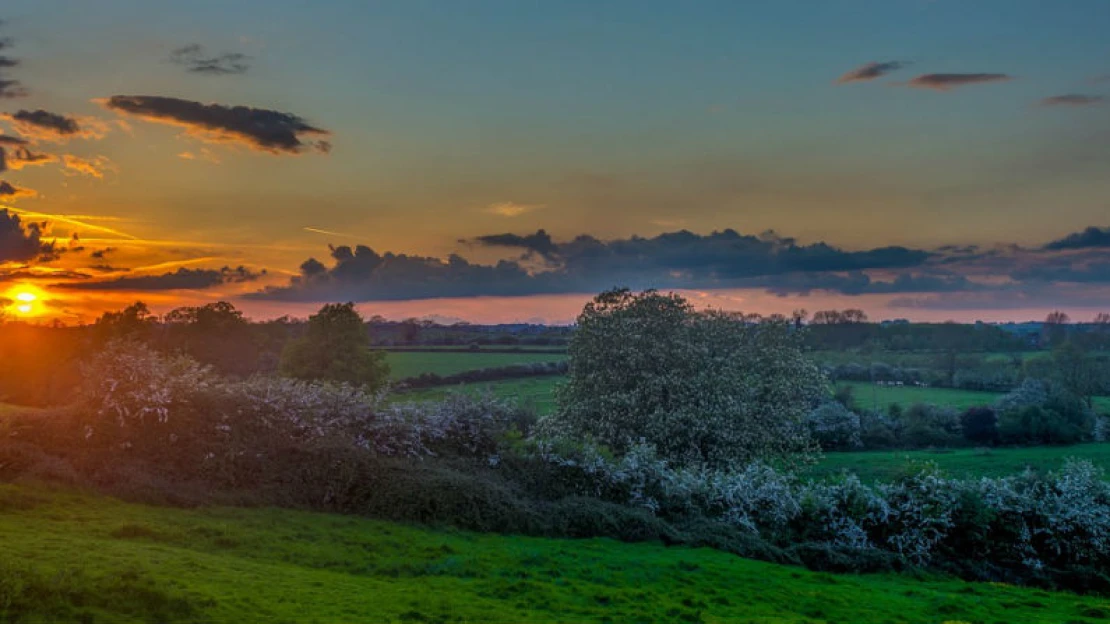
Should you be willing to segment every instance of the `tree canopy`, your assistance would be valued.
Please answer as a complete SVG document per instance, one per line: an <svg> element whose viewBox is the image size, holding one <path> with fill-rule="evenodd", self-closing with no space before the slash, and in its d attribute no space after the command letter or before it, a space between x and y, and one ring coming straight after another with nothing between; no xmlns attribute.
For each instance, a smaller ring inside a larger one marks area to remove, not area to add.
<svg viewBox="0 0 1110 624"><path fill-rule="evenodd" d="M719 466L788 456L812 448L804 426L804 418L827 391L822 374L803 354L799 334L789 321L751 321L749 317L715 311L698 311L681 296L650 291L638 293L623 289L602 293L584 307L569 347L570 363L569 380L558 392L558 409L551 423L569 434L590 437L621 453L640 441L654 445L661 455L674 463Z"/></svg>
<svg viewBox="0 0 1110 624"><path fill-rule="evenodd" d="M382 352L370 350L370 336L362 318L351 303L324 305L316 315L310 316L304 335L289 342L283 351L280 368L283 375L306 380L329 380L365 386L373 390L381 387L385 384L389 370Z"/></svg>

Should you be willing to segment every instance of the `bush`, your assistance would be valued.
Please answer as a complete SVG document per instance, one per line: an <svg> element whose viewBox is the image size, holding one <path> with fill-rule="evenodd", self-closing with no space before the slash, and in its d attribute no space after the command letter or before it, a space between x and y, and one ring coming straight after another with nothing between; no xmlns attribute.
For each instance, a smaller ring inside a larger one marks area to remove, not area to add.
<svg viewBox="0 0 1110 624"><path fill-rule="evenodd" d="M993 445L997 443L999 438L998 423L998 418L994 410L988 407L971 407L960 416L960 423L964 437L969 441L978 445Z"/></svg>
<svg viewBox="0 0 1110 624"><path fill-rule="evenodd" d="M935 447L945 447L958 445L962 441L960 420L955 411L949 408L923 404L915 404L905 411L902 418L901 440L903 445L912 448Z"/></svg>
<svg viewBox="0 0 1110 624"><path fill-rule="evenodd" d="M826 450L840 450L855 449L862 446L861 437L861 424L859 415L848 409L839 402L831 402L823 404L814 410L807 416L806 424L811 436Z"/></svg>

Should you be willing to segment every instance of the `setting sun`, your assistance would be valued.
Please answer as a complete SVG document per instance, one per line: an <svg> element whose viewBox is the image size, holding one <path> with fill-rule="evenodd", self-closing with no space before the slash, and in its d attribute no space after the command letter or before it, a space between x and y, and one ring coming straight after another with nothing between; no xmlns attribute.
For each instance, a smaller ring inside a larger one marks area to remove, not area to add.
<svg viewBox="0 0 1110 624"><path fill-rule="evenodd" d="M5 297L0 297L0 300L8 299L9 311L22 316L36 316L42 312L43 308L42 302L43 298L42 292L37 288L25 285L21 285L9 290Z"/></svg>

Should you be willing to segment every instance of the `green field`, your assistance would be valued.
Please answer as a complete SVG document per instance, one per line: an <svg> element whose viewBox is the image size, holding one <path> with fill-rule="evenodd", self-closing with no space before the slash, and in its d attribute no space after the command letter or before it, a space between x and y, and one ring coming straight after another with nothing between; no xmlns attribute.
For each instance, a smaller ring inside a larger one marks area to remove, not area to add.
<svg viewBox="0 0 1110 624"><path fill-rule="evenodd" d="M915 403L928 403L947 406L962 410L973 406L990 405L1004 393L942 388L903 386L883 386L862 382L839 382L837 386L851 386L856 404L863 408L884 410L892 404L897 403L907 407ZM1110 397L1096 397L1094 403L1098 411L1110 413Z"/></svg>
<svg viewBox="0 0 1110 624"><path fill-rule="evenodd" d="M409 392L398 393L392 396L392 400L399 402L441 400L449 393L479 394L488 392L500 398L509 398L515 400L520 406L534 410L539 414L547 414L554 410L555 405L554 396L555 385L566 380L564 376L540 376L499 381L436 387Z"/></svg>
<svg viewBox="0 0 1110 624"><path fill-rule="evenodd" d="M98 496L26 486L0 485L0 621L7 622L496 622L906 622L1095 622L1110 617L1110 600L994 584L979 584L918 575L835 575L753 561L706 549L667 548L655 543L625 544L605 539L557 540L437 531L350 517L267 509L206 508L186 510L133 505Z"/></svg>
<svg viewBox="0 0 1110 624"><path fill-rule="evenodd" d="M998 393L942 388L880 386L862 382L842 382L836 385L852 385L856 403L860 408L885 410L890 405L896 403L906 407L916 403L927 403L948 406L961 410L980 405L990 405L1003 393ZM490 392L499 397L517 399L523 406L536 408L539 413L549 413L554 407L553 391L556 384L563 381L564 377L550 376L440 387L395 395L394 400L402 401L417 400L440 400L449 392L466 392L471 393ZM1110 413L1110 397L1095 397L1095 408L1104 413Z"/></svg>
<svg viewBox="0 0 1110 624"><path fill-rule="evenodd" d="M916 403L926 403L949 406L962 410L974 406L991 405L1002 393L942 388L907 386L884 386L863 382L840 382L835 385L841 387L848 386L853 388L853 396L858 407L869 409L886 410L889 405L896 403L906 407Z"/></svg>
<svg viewBox="0 0 1110 624"><path fill-rule="evenodd" d="M417 376L424 373L432 373L444 376L479 369L499 367L525 363L562 361L566 359L566 354L548 353L487 353L479 351L471 352L414 352L393 351L387 352L386 360L391 370L390 375L394 380Z"/></svg>
<svg viewBox="0 0 1110 624"><path fill-rule="evenodd" d="M1110 471L1110 443L1091 443L1071 446L1046 446L1017 448L930 450L912 451L901 450L887 451L829 452L815 465L802 470L801 476L808 478L824 478L845 472L856 473L863 481L888 481L924 462L933 462L953 477L977 478L984 476L994 477L1018 474L1028 467L1041 471L1058 469L1069 458L1090 460Z"/></svg>

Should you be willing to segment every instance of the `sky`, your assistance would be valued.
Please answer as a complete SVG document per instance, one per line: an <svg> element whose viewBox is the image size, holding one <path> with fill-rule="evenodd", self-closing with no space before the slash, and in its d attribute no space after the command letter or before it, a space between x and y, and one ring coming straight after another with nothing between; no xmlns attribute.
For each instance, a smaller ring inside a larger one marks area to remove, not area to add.
<svg viewBox="0 0 1110 624"><path fill-rule="evenodd" d="M701 2L623 1L304 1L155 3L118 0L6 0L0 10L0 305L7 317L81 324L140 299L157 311L228 299L254 317L304 316L326 301L356 301L363 313L480 322L569 322L592 294L616 286L678 290L702 305L762 313L860 307L876 318L1026 321L1060 308L1079 321L1110 308L1110 1L882 0Z"/></svg>

